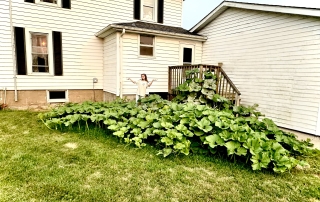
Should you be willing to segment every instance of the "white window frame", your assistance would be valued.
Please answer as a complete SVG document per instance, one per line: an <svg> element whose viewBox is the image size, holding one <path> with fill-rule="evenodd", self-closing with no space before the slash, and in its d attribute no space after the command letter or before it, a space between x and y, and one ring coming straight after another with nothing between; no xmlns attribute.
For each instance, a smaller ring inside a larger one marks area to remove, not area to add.
<svg viewBox="0 0 320 202"><path fill-rule="evenodd" d="M35 0L35 3L38 4L49 6L60 7L62 7L62 0L57 0L57 4L47 2L43 2L40 0Z"/></svg>
<svg viewBox="0 0 320 202"><path fill-rule="evenodd" d="M195 45L191 44L193 45L189 44L180 44L180 62L179 60L180 65L184 65L183 60L184 48L188 48L192 49L192 60L190 65L194 64L195 60Z"/></svg>
<svg viewBox="0 0 320 202"><path fill-rule="evenodd" d="M156 36L152 35L144 34L139 34L138 37L138 54L139 52L138 56L140 57L155 58L155 50ZM141 45L140 42L140 36L148 36L153 37L153 44L152 46L150 45L143 45L141 46L147 47L151 47L153 48L153 53L152 57L151 55L141 55L140 50Z"/></svg>
<svg viewBox="0 0 320 202"><path fill-rule="evenodd" d="M62 103L69 102L68 90L48 90L46 91L47 95L47 102L50 103ZM57 92L57 91L61 92L65 92L65 99L50 99L50 92L53 91Z"/></svg>
<svg viewBox="0 0 320 202"><path fill-rule="evenodd" d="M158 8L158 0L152 0L154 1L154 5L153 10L154 8L153 16L154 14L153 19L154 20L146 19L144 17L144 8L143 10L144 4L144 0L141 0L140 15L141 15L140 18L141 19L144 21L155 22L157 22L158 18L157 20L158 12L157 14Z"/></svg>
<svg viewBox="0 0 320 202"><path fill-rule="evenodd" d="M53 75L54 70L53 55L53 46L52 31L50 30L41 29L31 28L25 28L25 34L26 50L27 70L27 75ZM48 58L49 72L33 72L32 69L32 43L31 34L33 33L40 33L47 34L47 42Z"/></svg>

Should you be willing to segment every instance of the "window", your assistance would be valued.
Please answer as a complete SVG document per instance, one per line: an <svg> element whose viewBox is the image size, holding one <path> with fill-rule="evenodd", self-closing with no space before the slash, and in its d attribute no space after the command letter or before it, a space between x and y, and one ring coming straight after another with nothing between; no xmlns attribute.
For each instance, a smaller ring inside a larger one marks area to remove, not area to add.
<svg viewBox="0 0 320 202"><path fill-rule="evenodd" d="M179 60L179 64L182 65L190 65L194 64L194 61L195 45L189 44L180 44Z"/></svg>
<svg viewBox="0 0 320 202"><path fill-rule="evenodd" d="M50 90L48 91L47 92L47 101L50 102L68 102L68 91L62 90Z"/></svg>
<svg viewBox="0 0 320 202"><path fill-rule="evenodd" d="M57 4L57 0L40 0L40 2L45 2L50 3Z"/></svg>
<svg viewBox="0 0 320 202"><path fill-rule="evenodd" d="M55 6L64 8L69 9L71 9L71 0L24 0L24 2L39 4L50 6Z"/></svg>
<svg viewBox="0 0 320 202"><path fill-rule="evenodd" d="M31 37L32 55L32 72L49 72L49 63L48 58L49 60L48 49L48 45L47 34L37 33L31 33Z"/></svg>
<svg viewBox="0 0 320 202"><path fill-rule="evenodd" d="M140 35L140 55L149 56L153 56L154 54L154 36Z"/></svg>
<svg viewBox="0 0 320 202"><path fill-rule="evenodd" d="M143 3L143 19L149 21L154 21L155 4L155 0L144 0Z"/></svg>
<svg viewBox="0 0 320 202"><path fill-rule="evenodd" d="M191 65L192 63L192 48L183 48L183 65Z"/></svg>
<svg viewBox="0 0 320 202"><path fill-rule="evenodd" d="M154 22L163 23L164 2L164 0L134 0L134 19L140 20L140 19Z"/></svg>
<svg viewBox="0 0 320 202"><path fill-rule="evenodd" d="M28 75L37 74L53 74L53 47L52 32L47 30L37 29L25 29L26 31L26 51L27 71Z"/></svg>
<svg viewBox="0 0 320 202"><path fill-rule="evenodd" d="M14 33L16 54L16 59L17 75L48 75L63 76L63 68L62 45L62 32L40 29L34 29L18 27L14 27Z"/></svg>
<svg viewBox="0 0 320 202"><path fill-rule="evenodd" d="M46 5L51 6L57 6L61 7L61 0L36 0L35 3Z"/></svg>

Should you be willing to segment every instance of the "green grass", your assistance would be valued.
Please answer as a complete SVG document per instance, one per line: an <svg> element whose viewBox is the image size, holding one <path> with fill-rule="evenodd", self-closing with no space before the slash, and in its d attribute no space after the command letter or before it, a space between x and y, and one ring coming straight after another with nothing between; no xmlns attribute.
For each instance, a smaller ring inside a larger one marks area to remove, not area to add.
<svg viewBox="0 0 320 202"><path fill-rule="evenodd" d="M49 130L37 118L37 112L17 111L0 111L0 201L113 201L267 201L320 201L320 153L315 151L314 157L307 157L307 161L311 164L311 168L307 170L294 170L290 173L281 174L275 174L271 172L255 172L247 165L226 160L218 156L191 155L187 156L172 156L166 159L156 155L157 149L150 146L140 149L122 143L112 136L97 130L91 130L87 132L65 131L61 132Z"/></svg>

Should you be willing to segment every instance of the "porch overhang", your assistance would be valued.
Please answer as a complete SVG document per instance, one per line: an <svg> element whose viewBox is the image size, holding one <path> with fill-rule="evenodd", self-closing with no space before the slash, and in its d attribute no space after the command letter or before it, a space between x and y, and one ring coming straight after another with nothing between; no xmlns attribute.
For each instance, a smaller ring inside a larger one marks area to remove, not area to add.
<svg viewBox="0 0 320 202"><path fill-rule="evenodd" d="M195 41L199 41L203 42L207 40L207 37L199 35L193 35L177 33L164 31L148 29L121 25L113 24L111 24L106 27L94 35L100 38L104 38L109 35L115 32L121 32L124 28L127 34L128 33L146 34L150 35L159 36L171 38L182 39L190 40Z"/></svg>

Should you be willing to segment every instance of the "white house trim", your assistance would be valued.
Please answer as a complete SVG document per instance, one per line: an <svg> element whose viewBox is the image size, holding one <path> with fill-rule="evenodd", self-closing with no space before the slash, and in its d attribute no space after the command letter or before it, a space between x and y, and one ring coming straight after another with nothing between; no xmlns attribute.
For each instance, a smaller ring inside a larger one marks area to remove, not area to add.
<svg viewBox="0 0 320 202"><path fill-rule="evenodd" d="M303 15L316 17L320 17L320 9L313 8L295 7L286 6L274 5L260 4L244 3L228 1L224 1L193 27L190 30L190 32L198 32L213 20L216 18L226 10L229 8L236 8L254 10L282 13L290 14Z"/></svg>

